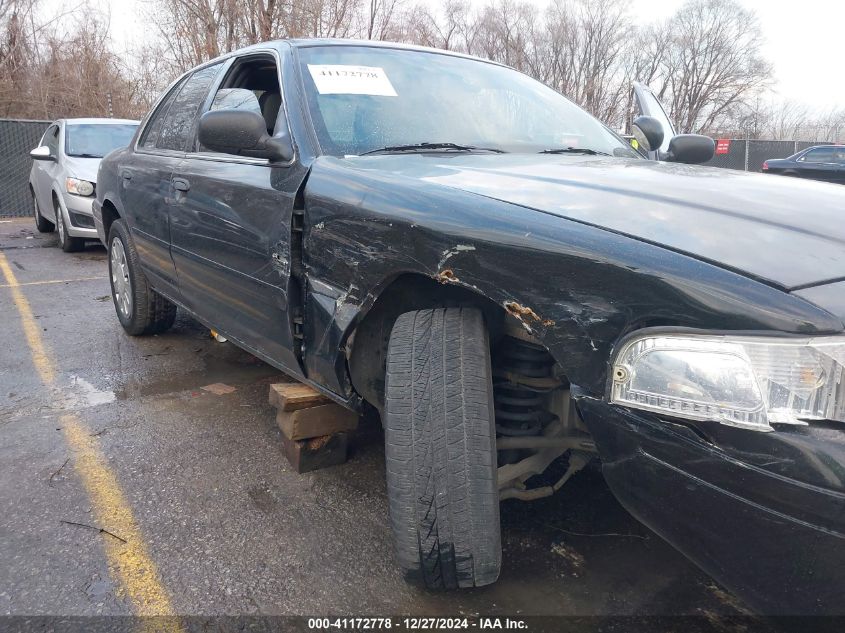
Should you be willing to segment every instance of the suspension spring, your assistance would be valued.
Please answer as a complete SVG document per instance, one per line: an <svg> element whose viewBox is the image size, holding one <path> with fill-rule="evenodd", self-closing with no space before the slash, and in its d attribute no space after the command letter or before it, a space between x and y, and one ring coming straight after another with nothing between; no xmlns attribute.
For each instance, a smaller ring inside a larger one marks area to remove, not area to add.
<svg viewBox="0 0 845 633"><path fill-rule="evenodd" d="M548 393L561 386L562 381L555 377L553 373L555 361L546 349L540 345L509 336L505 336L495 350L494 359L494 395L496 426L497 432L500 436L515 437L536 436L542 434L543 428L558 417L545 408Z"/></svg>

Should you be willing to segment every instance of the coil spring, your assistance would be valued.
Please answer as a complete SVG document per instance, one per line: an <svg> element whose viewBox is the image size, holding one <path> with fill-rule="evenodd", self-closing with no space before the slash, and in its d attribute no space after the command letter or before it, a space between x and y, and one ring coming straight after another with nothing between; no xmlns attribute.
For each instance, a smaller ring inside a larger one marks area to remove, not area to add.
<svg viewBox="0 0 845 633"><path fill-rule="evenodd" d="M509 336L505 336L497 348L495 356L494 402L497 433L504 436L529 436L540 435L544 426L557 417L543 408L546 394L560 385L555 383L552 371L555 362L546 349L539 345Z"/></svg>

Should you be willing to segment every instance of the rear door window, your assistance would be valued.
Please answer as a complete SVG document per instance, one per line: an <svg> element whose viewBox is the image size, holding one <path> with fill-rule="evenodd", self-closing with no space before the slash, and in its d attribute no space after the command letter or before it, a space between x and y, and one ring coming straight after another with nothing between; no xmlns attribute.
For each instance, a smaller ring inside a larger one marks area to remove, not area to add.
<svg viewBox="0 0 845 633"><path fill-rule="evenodd" d="M150 117L139 141L139 146L146 148L154 148L156 144L162 125L164 119L176 95L185 81L183 80L171 89Z"/></svg>
<svg viewBox="0 0 845 633"><path fill-rule="evenodd" d="M163 121L155 144L155 148L170 150L183 151L192 132L194 121L212 83L223 66L222 62L197 71L186 80L173 101Z"/></svg>

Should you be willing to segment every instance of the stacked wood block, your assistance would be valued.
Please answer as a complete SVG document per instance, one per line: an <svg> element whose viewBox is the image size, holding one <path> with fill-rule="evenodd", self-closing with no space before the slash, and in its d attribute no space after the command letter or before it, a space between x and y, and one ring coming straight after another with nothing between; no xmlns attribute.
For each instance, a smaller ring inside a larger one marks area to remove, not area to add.
<svg viewBox="0 0 845 633"><path fill-rule="evenodd" d="M282 432L285 455L297 473L303 473L343 463L347 459L348 433L357 427L358 415L335 403L325 396L308 386L300 383L279 383L270 385L269 401L277 410L276 422Z"/></svg>

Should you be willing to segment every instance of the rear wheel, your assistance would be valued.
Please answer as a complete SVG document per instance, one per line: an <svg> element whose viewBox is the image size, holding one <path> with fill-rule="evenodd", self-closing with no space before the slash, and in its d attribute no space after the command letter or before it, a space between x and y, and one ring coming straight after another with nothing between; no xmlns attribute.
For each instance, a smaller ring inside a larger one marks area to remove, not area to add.
<svg viewBox="0 0 845 633"><path fill-rule="evenodd" d="M53 232L55 228L55 225L41 215L38 203L34 193L32 192L33 209L34 217L37 230L42 233L46 233Z"/></svg>
<svg viewBox="0 0 845 633"><path fill-rule="evenodd" d="M125 331L131 335L157 334L165 331L171 327L175 320L177 308L174 304L151 288L140 266L139 257L123 220L115 220L111 226L108 239L109 269L113 301L117 315Z"/></svg>
<svg viewBox="0 0 845 633"><path fill-rule="evenodd" d="M390 512L398 561L408 580L433 589L450 589L479 586L496 582L501 564L501 551L495 429L488 335L481 312L472 308L425 309L401 315L393 328L388 349L386 384L386 415L385 424L387 480Z"/></svg>
<svg viewBox="0 0 845 633"><path fill-rule="evenodd" d="M68 234L63 214L59 204L55 202L56 223L58 235L58 246L65 252L76 252L84 249L85 242L84 238L73 237Z"/></svg>

